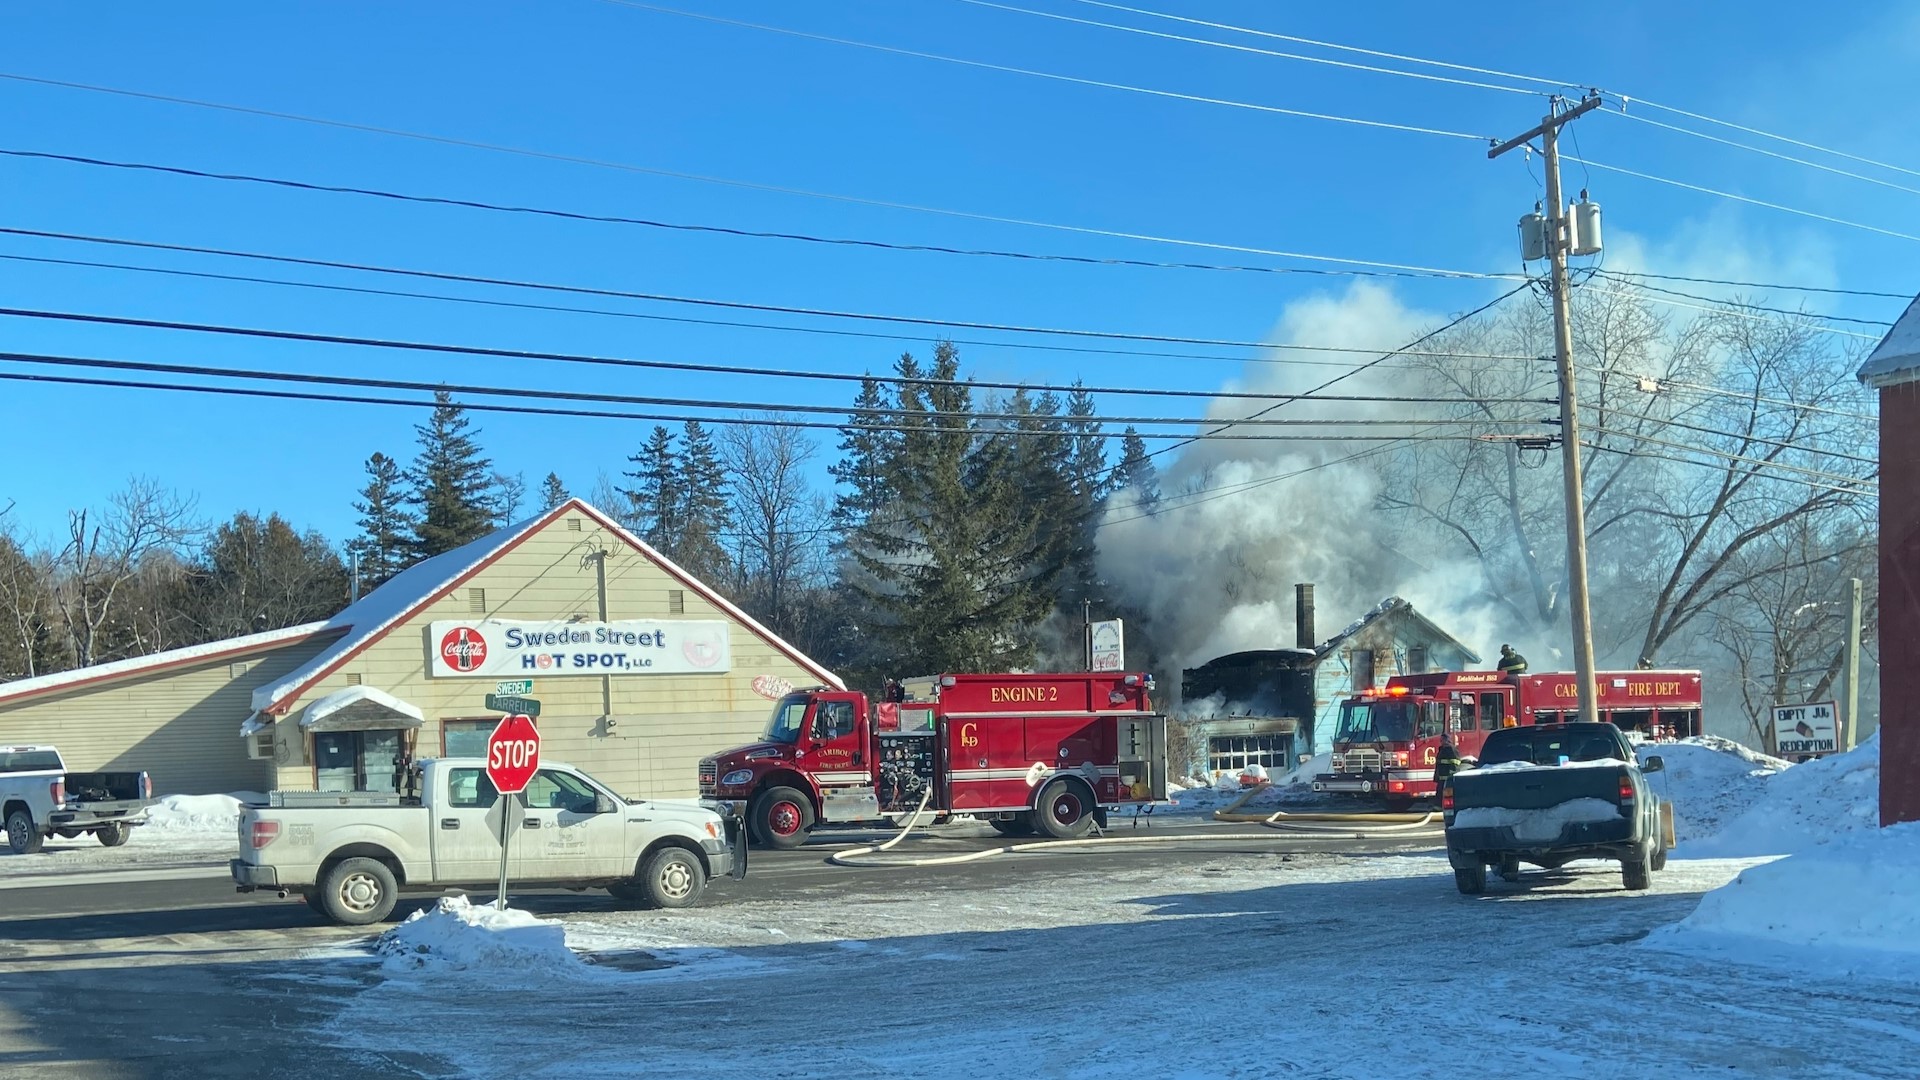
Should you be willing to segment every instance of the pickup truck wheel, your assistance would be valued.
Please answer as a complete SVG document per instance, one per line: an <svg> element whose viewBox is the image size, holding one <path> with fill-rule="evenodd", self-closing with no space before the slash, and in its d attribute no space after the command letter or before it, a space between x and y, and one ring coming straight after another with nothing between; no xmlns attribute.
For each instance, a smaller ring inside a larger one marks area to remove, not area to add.
<svg viewBox="0 0 1920 1080"><path fill-rule="evenodd" d="M1650 863L1651 870L1656 872L1663 871L1666 866L1668 855L1667 849L1662 844L1653 852Z"/></svg>
<svg viewBox="0 0 1920 1080"><path fill-rule="evenodd" d="M130 837L132 827L124 822L113 822L99 828L95 834L100 843L107 847L116 847L124 845Z"/></svg>
<svg viewBox="0 0 1920 1080"><path fill-rule="evenodd" d="M1487 880L1487 872L1484 864L1469 868L1455 868L1456 885L1460 893L1467 895L1478 895L1485 891Z"/></svg>
<svg viewBox="0 0 1920 1080"><path fill-rule="evenodd" d="M1510 883L1518 882L1521 876L1521 872L1518 859L1514 857L1507 857L1502 860L1498 868L1498 874L1503 881Z"/></svg>
<svg viewBox="0 0 1920 1080"><path fill-rule="evenodd" d="M1643 847L1622 863L1623 883L1626 890L1633 891L1642 891L1651 888L1652 854Z"/></svg>
<svg viewBox="0 0 1920 1080"><path fill-rule="evenodd" d="M808 831L814 823L814 813L810 799L799 791L786 787L775 787L764 792L755 799L751 813L751 823L763 845L786 851L797 848L806 843Z"/></svg>
<svg viewBox="0 0 1920 1080"><path fill-rule="evenodd" d="M1057 839L1075 839L1089 835L1093 826L1093 809L1085 787L1070 780L1056 779L1043 788L1033 817L1040 830Z"/></svg>
<svg viewBox="0 0 1920 1080"><path fill-rule="evenodd" d="M648 906L660 908L683 908L692 906L698 901L705 888L705 875L700 862L691 852L679 847L665 847L646 858L638 883Z"/></svg>
<svg viewBox="0 0 1920 1080"><path fill-rule="evenodd" d="M324 876L320 886L321 909L328 918L345 925L365 925L381 921L391 915L397 900L397 884L391 871L385 864L371 858L357 857L343 860L332 867Z"/></svg>
<svg viewBox="0 0 1920 1080"><path fill-rule="evenodd" d="M324 905L321 894L317 889L303 892L301 896L306 906L315 913L327 917L328 913Z"/></svg>
<svg viewBox="0 0 1920 1080"><path fill-rule="evenodd" d="M9 815L6 822L7 838L12 851L16 854L32 854L40 851L44 842L44 837L27 810L16 810L13 814Z"/></svg>

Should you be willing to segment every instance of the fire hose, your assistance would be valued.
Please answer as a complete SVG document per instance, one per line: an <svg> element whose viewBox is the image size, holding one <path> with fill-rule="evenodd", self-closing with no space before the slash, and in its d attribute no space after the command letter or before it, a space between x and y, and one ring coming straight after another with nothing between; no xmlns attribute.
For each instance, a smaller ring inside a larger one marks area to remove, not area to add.
<svg viewBox="0 0 1920 1080"><path fill-rule="evenodd" d="M1424 832L1437 823L1434 812L1325 813L1321 812L1299 813L1276 811L1271 814L1243 814L1236 811L1271 785L1263 782L1251 788L1232 804L1213 813L1213 819L1225 822L1259 824L1272 828L1305 833L1329 833L1342 836ZM1324 823L1350 823L1351 828L1329 827Z"/></svg>
<svg viewBox="0 0 1920 1080"><path fill-rule="evenodd" d="M1097 846L1262 841L1281 839L1270 833L1236 833L1216 835L1089 837L1073 839L1053 839L1002 845L977 851L903 861L877 861L869 858L890 851L918 826L931 790L897 835L882 843L840 851L829 855L826 862L836 865L911 868L961 864L1001 855ZM1425 834L1413 830L1428 823L1434 815L1394 815L1414 820L1368 831L1276 823L1273 819L1292 816L1297 820L1376 820L1385 815L1236 815L1232 820L1256 822L1289 832L1285 838L1292 841L1365 839L1386 832L1411 837ZM1228 809L1238 808L1262 788L1256 788Z"/></svg>

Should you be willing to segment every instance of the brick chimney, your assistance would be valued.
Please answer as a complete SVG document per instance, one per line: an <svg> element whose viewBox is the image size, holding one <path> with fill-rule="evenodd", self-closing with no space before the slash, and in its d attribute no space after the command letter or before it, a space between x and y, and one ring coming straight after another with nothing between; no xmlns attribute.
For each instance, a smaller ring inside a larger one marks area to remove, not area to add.
<svg viewBox="0 0 1920 1080"><path fill-rule="evenodd" d="M1296 597L1296 647L1309 650L1315 650L1318 644L1315 630L1314 585L1310 583L1301 583L1295 585Z"/></svg>

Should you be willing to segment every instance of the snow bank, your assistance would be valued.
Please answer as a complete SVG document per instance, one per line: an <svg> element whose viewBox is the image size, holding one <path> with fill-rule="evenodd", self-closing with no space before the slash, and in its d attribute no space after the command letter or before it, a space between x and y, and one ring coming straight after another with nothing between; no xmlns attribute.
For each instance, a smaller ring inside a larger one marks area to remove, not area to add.
<svg viewBox="0 0 1920 1080"><path fill-rule="evenodd" d="M1599 768L1624 766L1628 763L1620 759L1605 758L1591 760L1571 761L1555 764L1540 764L1524 761L1504 762L1492 765L1475 767L1471 772L1476 773L1497 773L1570 768Z"/></svg>
<svg viewBox="0 0 1920 1080"><path fill-rule="evenodd" d="M590 969L567 947L565 929L560 922L542 920L523 910L475 906L464 896L441 897L434 908L418 912L374 941L374 950L387 958L387 967L408 970L430 968L494 972L515 977L532 969L557 974L584 974Z"/></svg>
<svg viewBox="0 0 1920 1080"><path fill-rule="evenodd" d="M1543 809L1527 810L1485 807L1473 807L1460 810L1455 818L1454 827L1463 829L1501 827L1511 827L1516 841L1545 842L1557 839L1566 825L1602 822L1619 819L1618 805L1599 799L1584 798L1572 800Z"/></svg>
<svg viewBox="0 0 1920 1080"><path fill-rule="evenodd" d="M1733 820L1751 809L1763 797L1769 777L1791 767L1787 761L1761 754L1732 741L1714 735L1675 742L1643 743L1636 747L1640 762L1655 756L1663 759L1664 769L1647 777L1657 794L1673 803L1679 854L1691 856L1693 843L1719 834Z"/></svg>
<svg viewBox="0 0 1920 1080"><path fill-rule="evenodd" d="M1679 923L1651 934L1648 943L1667 948L1713 950L1764 960L1779 959L1838 972L1892 961L1920 973L1920 894L1920 822L1859 831L1786 858L1746 869L1733 882L1707 893L1695 911Z"/></svg>
<svg viewBox="0 0 1920 1080"><path fill-rule="evenodd" d="M237 792L229 794L197 795L173 795L164 797L148 809L145 828L173 831L216 832L231 833L236 829L241 812L247 802L265 803L265 796L254 792Z"/></svg>
<svg viewBox="0 0 1920 1080"><path fill-rule="evenodd" d="M1848 834L1878 827L1879 742L1877 733L1852 751L1787 767L1765 775L1758 795L1745 810L1732 817L1716 834L1692 841L1684 853L1690 857L1738 858L1796 854ZM1687 814L1686 796L1677 787L1672 795L1679 815Z"/></svg>

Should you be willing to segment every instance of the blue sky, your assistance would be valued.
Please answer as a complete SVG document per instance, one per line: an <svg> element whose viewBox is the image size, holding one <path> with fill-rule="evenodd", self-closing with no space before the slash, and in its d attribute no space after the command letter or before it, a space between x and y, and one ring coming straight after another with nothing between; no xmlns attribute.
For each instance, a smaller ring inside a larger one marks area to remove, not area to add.
<svg viewBox="0 0 1920 1080"><path fill-rule="evenodd" d="M0 21L0 72L208 100L755 183L1119 231L1436 267L1509 272L1517 267L1513 221L1539 197L1538 170L1516 154L1490 164L1480 144L1052 82L581 0L539 3L210 5L10 6ZM1350 288L1341 278L1080 266L850 249L522 217L0 157L1 225L676 295L985 321L1250 340L1267 339L1291 303ZM1538 5L1325 5L1145 0L1143 6L1244 26L1586 83L1914 167L1920 16L1899 4L1856 4L1810 20L1805 5L1621 3L1544 28ZM1130 258L1306 264L1039 230L519 156L0 79L1 146L739 228ZM206 517L268 509L345 540L368 453L410 457L416 411L0 383L18 455L0 488L21 525L42 533L142 472L195 495ZM686 2L687 9L957 57L1228 99L1506 137L1539 121L1541 99L1355 72L1072 25L945 0L795 4ZM0 260L7 304L22 307L631 357L857 372L883 369L912 344L372 297ZM1590 184L1610 231L1648 269L1896 291L1917 289L1912 243L1569 165L1569 192ZM785 404L845 405L851 386L389 353L6 318L7 350ZM1917 234L1916 197L1602 115L1578 122L1579 150L1595 160ZM646 424L494 415L477 418L496 466L536 482L551 469L582 493L641 444ZM1238 363L1092 356L963 346L969 370L982 378L1211 389L1242 375ZM87 259L411 289L413 283L0 236L0 254ZM1495 294L1488 281L1394 281L1401 303L1436 316L1472 308ZM1018 6L1288 49L1059 0L1019 0ZM1890 321L1900 301L1812 297L1815 309ZM1102 408L1191 415L1198 405L1117 399ZM425 286L429 292L578 303L468 286ZM605 301L636 313L730 317L656 304ZM1874 172L1914 188L1920 177Z"/></svg>

